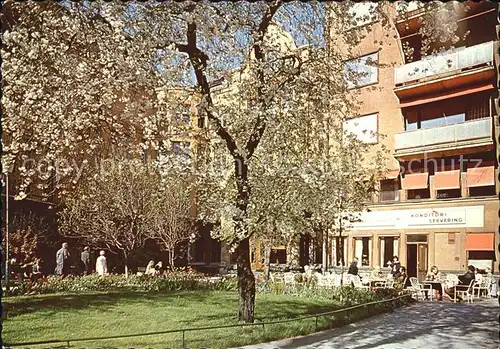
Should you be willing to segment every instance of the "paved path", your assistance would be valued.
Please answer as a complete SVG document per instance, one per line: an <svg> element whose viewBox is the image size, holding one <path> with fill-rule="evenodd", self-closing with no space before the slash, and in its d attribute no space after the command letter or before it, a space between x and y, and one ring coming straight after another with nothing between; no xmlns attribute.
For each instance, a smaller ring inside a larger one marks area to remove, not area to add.
<svg viewBox="0 0 500 349"><path fill-rule="evenodd" d="M471 304L442 302L420 302L410 306L398 309L392 313L376 316L354 324L340 328L321 332L308 336L287 339L270 343L244 347L246 349L270 349L315 348L330 349L358 348L362 349L373 348L402 349L418 348L431 349L448 349L457 348L461 349L476 348L495 349L500 348L497 338L499 326L497 320L500 308L496 299L490 299Z"/></svg>

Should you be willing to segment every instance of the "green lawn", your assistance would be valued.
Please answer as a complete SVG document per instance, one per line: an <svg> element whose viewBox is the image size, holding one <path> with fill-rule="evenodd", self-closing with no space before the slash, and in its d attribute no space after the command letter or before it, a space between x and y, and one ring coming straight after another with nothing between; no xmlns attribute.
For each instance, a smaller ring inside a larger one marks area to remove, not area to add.
<svg viewBox="0 0 500 349"><path fill-rule="evenodd" d="M6 344L20 342L56 339L70 339L140 333L185 328L231 324L236 324L237 292L209 292L195 291L168 294L136 293L125 294L118 293L53 294L49 295L9 297L2 300L6 309L3 325L3 339ZM190 332L186 333L186 346L193 348L209 347L214 348L223 348L272 340L312 332L314 328L314 320L310 320L266 327L264 331L259 327ZM284 295L258 294L256 302L256 321L265 321L333 310L340 307L335 301L322 298L303 298ZM132 338L73 343L78 347L150 347L177 348L181 347L181 333Z"/></svg>

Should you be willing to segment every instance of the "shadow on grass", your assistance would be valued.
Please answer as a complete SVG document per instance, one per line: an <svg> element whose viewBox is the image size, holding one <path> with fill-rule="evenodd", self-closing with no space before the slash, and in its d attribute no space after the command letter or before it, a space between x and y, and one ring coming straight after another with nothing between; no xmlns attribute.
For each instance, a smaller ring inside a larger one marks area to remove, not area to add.
<svg viewBox="0 0 500 349"><path fill-rule="evenodd" d="M237 293L204 291L185 291L170 293L134 292L109 292L105 293L99 292L76 294L59 294L28 296L17 297L4 299L4 318L13 318L20 315L42 311L46 314L69 310L77 310L91 307L105 309L123 303L128 305L152 303L152 306L164 303L174 304L180 301L188 303L198 303L204 306L213 306L222 309L234 306L234 316L230 317L237 323ZM266 321L287 318L292 318L334 310L341 307L332 301L328 305L289 296L282 297L274 295L270 297L258 294L257 298L256 311L256 321ZM209 322L221 320L221 313L216 314L205 314L204 321ZM188 319L179 322L191 328L192 320ZM324 299L323 303L328 302Z"/></svg>
<svg viewBox="0 0 500 349"><path fill-rule="evenodd" d="M181 298L185 301L205 302L209 301L213 293L208 291L166 293L157 293L135 292L132 291L128 292L112 292L104 293L98 292L94 293L72 294L59 294L28 296L4 299L4 317L11 318L24 314L36 312L41 310L46 311L49 309L53 311L84 309L90 307L107 307L126 302L129 304L172 300L173 301L177 298Z"/></svg>

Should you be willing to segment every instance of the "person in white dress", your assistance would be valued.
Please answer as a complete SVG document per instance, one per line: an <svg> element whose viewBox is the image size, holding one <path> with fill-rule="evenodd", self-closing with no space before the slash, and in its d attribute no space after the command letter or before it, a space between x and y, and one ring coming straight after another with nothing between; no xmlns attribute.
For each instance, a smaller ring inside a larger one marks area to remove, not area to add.
<svg viewBox="0 0 500 349"><path fill-rule="evenodd" d="M96 271L98 275L103 276L107 274L108 273L107 266L107 261L105 255L105 251L100 251L100 256L97 258L96 263Z"/></svg>

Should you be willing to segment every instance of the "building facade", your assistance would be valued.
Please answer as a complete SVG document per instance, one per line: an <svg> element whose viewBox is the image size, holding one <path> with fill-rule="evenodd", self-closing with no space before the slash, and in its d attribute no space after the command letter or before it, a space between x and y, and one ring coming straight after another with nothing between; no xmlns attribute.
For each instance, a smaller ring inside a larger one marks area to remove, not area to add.
<svg viewBox="0 0 500 349"><path fill-rule="evenodd" d="M498 270L498 202L498 112L495 106L498 88L498 43L496 34L498 22L498 4L484 1L480 2L455 3L456 34L459 39L452 48L422 57L422 9L417 9L403 15L395 13L394 27L390 30L376 21L363 28L369 33L357 48L357 59L345 63L367 73L352 89L360 102L360 112L354 118L358 130L367 129L386 136L382 141L390 150L389 171L382 176L377 193L359 222L353 223L345 237L335 239L331 246L334 265L338 265L342 262L336 258L338 249L344 248L344 265L357 256L363 268L386 267L394 255L398 256L410 276L423 276L433 264L443 271L462 271L470 264L483 269L487 267ZM376 61L378 66L366 64L368 59Z"/></svg>

